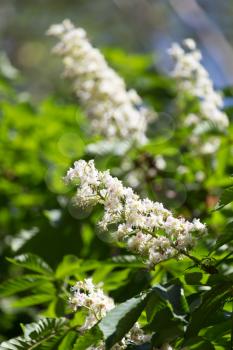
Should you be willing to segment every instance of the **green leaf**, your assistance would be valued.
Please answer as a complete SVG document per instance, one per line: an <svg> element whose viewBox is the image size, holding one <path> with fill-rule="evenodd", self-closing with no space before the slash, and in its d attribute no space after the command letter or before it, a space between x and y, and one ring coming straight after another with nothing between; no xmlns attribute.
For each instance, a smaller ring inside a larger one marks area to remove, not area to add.
<svg viewBox="0 0 233 350"><path fill-rule="evenodd" d="M184 290L183 289L180 285L176 284L170 285L172 286L167 287L167 292L168 298L171 304L174 311L177 315L185 315L189 310L188 304L184 294Z"/></svg>
<svg viewBox="0 0 233 350"><path fill-rule="evenodd" d="M217 207L216 210L220 210L221 209L225 206L233 201L233 186L231 186L223 190L222 194L221 194L219 202Z"/></svg>
<svg viewBox="0 0 233 350"><path fill-rule="evenodd" d="M212 274L214 275L210 275L206 283L206 284L210 286L220 284L229 282L233 283L233 275L231 274L227 274L229 275L225 276L222 274Z"/></svg>
<svg viewBox="0 0 233 350"><path fill-rule="evenodd" d="M53 300L54 296L50 294L37 294L35 295L34 295L22 298L16 301L11 305L14 307L27 307L40 304L46 303L52 300Z"/></svg>
<svg viewBox="0 0 233 350"><path fill-rule="evenodd" d="M0 285L0 297L4 297L12 295L19 292L27 290L40 285L43 281L44 280L44 276L36 275L26 275L22 276L7 280Z"/></svg>
<svg viewBox="0 0 233 350"><path fill-rule="evenodd" d="M131 255L117 255L119 256L114 256L114 257L106 261L108 263L119 267L134 268L144 268L145 265L135 256Z"/></svg>
<svg viewBox="0 0 233 350"><path fill-rule="evenodd" d="M64 338L58 348L58 350L69 350L73 349L73 345L77 337L78 336L76 331L69 331Z"/></svg>
<svg viewBox="0 0 233 350"><path fill-rule="evenodd" d="M160 310L167 306L168 306L166 289L161 286L157 286L153 288L153 291L150 296L146 307L146 311L147 321L150 323L153 319L156 313Z"/></svg>
<svg viewBox="0 0 233 350"><path fill-rule="evenodd" d="M62 279L73 274L80 271L80 261L76 256L72 255L66 255L58 266L55 273L55 277L58 279Z"/></svg>
<svg viewBox="0 0 233 350"><path fill-rule="evenodd" d="M8 261L14 264L33 271L37 272L41 274L47 275L51 275L53 274L53 270L51 268L45 261L35 254L27 253L28 254L23 254L15 257L13 258L7 258Z"/></svg>
<svg viewBox="0 0 233 350"><path fill-rule="evenodd" d="M132 298L116 306L113 310L109 311L105 317L99 322L99 327L103 334L106 345L106 350L111 349L111 347L123 338L126 333L130 330L139 317L141 313L145 307L147 303L151 290L148 291L148 292L140 294L140 295Z"/></svg>
<svg viewBox="0 0 233 350"><path fill-rule="evenodd" d="M97 345L103 335L99 328L98 327L94 327L89 330L85 332L85 334L79 337L73 347L72 350L84 350L88 348L93 345Z"/></svg>
<svg viewBox="0 0 233 350"><path fill-rule="evenodd" d="M151 324L150 325L150 329L155 333L152 338L152 344L156 346L160 346L164 343L168 343L176 339L180 336L183 336L184 328L185 322L184 324L184 319L175 315L170 308L167 307L157 312Z"/></svg>
<svg viewBox="0 0 233 350"><path fill-rule="evenodd" d="M44 350L48 350L57 349L57 345L63 337L64 327L67 321L64 319L52 319L46 318L40 320L36 323L29 324L24 326L25 329L23 337L19 337L11 339L0 344L0 350L29 350L33 349Z"/></svg>
<svg viewBox="0 0 233 350"><path fill-rule="evenodd" d="M170 284L166 288L160 285L155 286L150 296L146 307L146 311L147 319L149 323L153 320L157 312L161 311L163 309L168 307L172 311L173 311L178 315L183 315L187 313L188 309L188 304L185 298L182 286L178 284Z"/></svg>
<svg viewBox="0 0 233 350"><path fill-rule="evenodd" d="M67 322L68 321L64 318L57 318L59 319L51 318L43 318L38 321L39 322L35 322L28 324L24 325L24 335L26 338L29 337L33 339L37 339L38 337L49 333L52 331L58 330L64 326Z"/></svg>
<svg viewBox="0 0 233 350"><path fill-rule="evenodd" d="M31 349L34 344L34 342L30 340L26 340L25 338L21 337L16 337L18 338L14 338L7 341L5 341L0 344L0 350L27 350Z"/></svg>
<svg viewBox="0 0 233 350"><path fill-rule="evenodd" d="M173 156L177 154L177 148L165 141L164 139L163 146L161 149L161 143L156 140L157 141L152 140L144 146L143 145L142 150L148 152L153 155L160 155L169 156Z"/></svg>
<svg viewBox="0 0 233 350"><path fill-rule="evenodd" d="M199 331L204 327L208 325L208 320L216 314L223 305L227 298L231 296L232 282L223 283L214 287L203 295L201 303L199 307L194 310L191 316L191 320L187 329L186 334L186 338L192 337L198 335Z"/></svg>
<svg viewBox="0 0 233 350"><path fill-rule="evenodd" d="M106 281L105 282L105 287L108 291L117 289L128 282L128 277L131 270L129 269L123 269L123 270L112 272L102 280Z"/></svg>
<svg viewBox="0 0 233 350"><path fill-rule="evenodd" d="M184 278L185 276L185 282L189 285L198 285L202 284L201 281L203 277L203 274L200 272L193 272L189 273L185 273Z"/></svg>
<svg viewBox="0 0 233 350"><path fill-rule="evenodd" d="M197 336L189 339L182 345L185 347L181 347L185 350L215 350L215 348L211 343L210 341L203 338L204 337Z"/></svg>
<svg viewBox="0 0 233 350"><path fill-rule="evenodd" d="M216 320L216 324L212 325L210 323L208 328L204 331L204 334L205 338L209 339L209 340L221 343L221 340L225 337L223 336L229 335L230 337L231 327L231 315L228 315L228 317L227 321L225 316L225 320Z"/></svg>
<svg viewBox="0 0 233 350"><path fill-rule="evenodd" d="M213 251L217 250L219 248L225 244L228 243L233 240L233 222L230 222L225 228L223 233L218 239L216 243L213 248Z"/></svg>

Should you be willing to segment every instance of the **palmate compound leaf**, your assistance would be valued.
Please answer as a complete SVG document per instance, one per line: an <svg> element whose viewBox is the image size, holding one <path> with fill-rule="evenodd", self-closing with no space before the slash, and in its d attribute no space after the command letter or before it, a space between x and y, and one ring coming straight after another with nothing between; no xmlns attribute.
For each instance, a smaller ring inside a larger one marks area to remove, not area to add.
<svg viewBox="0 0 233 350"><path fill-rule="evenodd" d="M28 253L26 254L19 255L13 258L7 258L8 261L14 264L33 271L43 275L50 275L50 277L53 273L52 269L43 259L36 255L34 254Z"/></svg>
<svg viewBox="0 0 233 350"><path fill-rule="evenodd" d="M11 339L0 344L0 350L30 350L34 349L47 350L57 350L59 343L61 342L65 335L66 330L65 326L67 321L63 318L57 319L49 318L45 318L40 320L36 323L32 323L24 326L24 336Z"/></svg>

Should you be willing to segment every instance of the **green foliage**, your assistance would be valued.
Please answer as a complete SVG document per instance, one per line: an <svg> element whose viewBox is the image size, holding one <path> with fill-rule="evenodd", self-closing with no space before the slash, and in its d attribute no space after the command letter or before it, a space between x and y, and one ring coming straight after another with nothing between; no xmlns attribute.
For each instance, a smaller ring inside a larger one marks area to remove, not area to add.
<svg viewBox="0 0 233 350"><path fill-rule="evenodd" d="M217 208L218 209L220 209L227 205L233 201L233 187L231 186L223 190L223 191L220 197L219 204Z"/></svg>
<svg viewBox="0 0 233 350"><path fill-rule="evenodd" d="M9 261L14 264L27 269L37 272L40 274L50 275L52 274L52 270L47 263L40 258L40 257L33 254L27 253L29 254L25 254L17 256L14 259L8 258L8 262Z"/></svg>
<svg viewBox="0 0 233 350"><path fill-rule="evenodd" d="M73 347L72 350L83 350L88 349L88 347L95 345L97 345L101 338L102 338L102 334L98 327L94 327L90 330L86 331L86 333L78 338Z"/></svg>
<svg viewBox="0 0 233 350"><path fill-rule="evenodd" d="M123 338L126 333L130 330L137 320L145 307L147 303L148 298L150 294L150 291L148 292L130 299L125 302L120 304L108 313L104 319L99 323L99 327L103 334L104 339L106 343L106 349L109 349Z"/></svg>
<svg viewBox="0 0 233 350"><path fill-rule="evenodd" d="M36 323L34 323L24 326L24 337L18 337L2 343L0 347L1 350L20 350L39 349L43 350L50 349L55 349L61 341L64 336L64 332L65 326L66 321L62 319L52 319L46 318L48 319L42 319Z"/></svg>
<svg viewBox="0 0 233 350"><path fill-rule="evenodd" d="M136 321L152 336L151 342L143 345L128 345L130 350L151 350L152 346L158 349L168 342L175 349L221 350L232 347L232 224L233 210L232 169L232 126L230 125L228 133L221 135L221 146L213 157L195 155L187 141L190 131L183 123L184 115L197 112L196 102L185 97L179 105L176 101L177 95L174 81L157 73L151 55L127 55L119 49L108 50L106 54L109 61L126 79L128 86L136 88L148 104L163 112L149 129L150 140L147 144L129 150L126 155L120 156L117 152L94 155L87 151L87 145L100 140L94 136L90 136L86 117L75 101L67 100L60 96L53 96L35 105L30 98L18 90L16 77L7 77L0 71L0 114L0 146L1 165L0 234L2 242L0 257L1 262L0 307L1 350L35 349L46 350L84 350L91 346L97 347L103 339L108 350L126 335ZM100 169L110 168L112 173L127 183L129 173L121 164L129 162L134 170L143 174L135 190L145 197L160 201L174 211L188 218L199 217L208 225L208 234L199 241L195 250L181 261L172 260L161 263L150 272L141 260L125 252L124 248L112 244L111 238L99 231L96 225L100 212L99 208L92 211L78 210L72 203L73 192L62 183L62 178L73 161L79 158L89 159L94 158ZM116 306L92 328L84 332L80 330L85 316L80 310L74 313L68 302L71 287L78 281L91 276L96 284L103 282L103 290L115 299ZM166 170L154 167L154 157L162 154L167 164ZM210 135L215 135L217 131L210 128L206 134L202 131L204 141ZM20 337L19 323L24 331ZM200 174L205 176L201 181Z"/></svg>
<svg viewBox="0 0 233 350"><path fill-rule="evenodd" d="M46 276L32 275L24 275L7 280L1 284L0 289L0 297L4 297L16 294L16 293L21 292L40 285L42 281L47 279L47 277Z"/></svg>

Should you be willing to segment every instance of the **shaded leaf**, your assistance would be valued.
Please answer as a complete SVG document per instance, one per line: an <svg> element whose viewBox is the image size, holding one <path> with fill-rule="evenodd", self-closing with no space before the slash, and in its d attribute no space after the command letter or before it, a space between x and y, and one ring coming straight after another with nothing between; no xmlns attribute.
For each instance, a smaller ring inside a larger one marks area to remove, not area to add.
<svg viewBox="0 0 233 350"><path fill-rule="evenodd" d="M213 344L208 340L204 339L203 337L197 336L189 339L182 345L185 346L181 348L184 350L215 350L215 348Z"/></svg>
<svg viewBox="0 0 233 350"><path fill-rule="evenodd" d="M22 276L7 280L0 285L0 296L3 297L12 295L18 292L24 291L39 285L44 282L43 281L44 277L43 276L35 275L26 275Z"/></svg>
<svg viewBox="0 0 233 350"><path fill-rule="evenodd" d="M174 314L173 313L170 308L167 307L163 309L158 311L150 325L150 329L155 332L155 333L152 338L152 344L159 347L163 344L167 342L169 343L170 342L176 339L180 336L183 336L184 328L185 322L184 324L184 319L180 317L178 317Z"/></svg>
<svg viewBox="0 0 233 350"><path fill-rule="evenodd" d="M76 331L69 331L63 339L61 343L58 348L58 350L68 350L73 349L73 345L78 335Z"/></svg>
<svg viewBox="0 0 233 350"><path fill-rule="evenodd" d="M7 260L14 264L33 271L40 273L40 274L51 275L53 272L51 268L43 259L36 255L35 254L27 253L28 254L23 254L15 257L13 258L7 258Z"/></svg>
<svg viewBox="0 0 233 350"><path fill-rule="evenodd" d="M110 264L111 264L115 265L119 267L136 268L142 268L145 266L136 256L130 255L118 255L106 261Z"/></svg>
<svg viewBox="0 0 233 350"><path fill-rule="evenodd" d="M161 286L158 286L153 288L153 291L150 296L147 304L146 309L147 321L150 323L153 319L156 313L160 310L168 306L168 303L167 298L168 298L167 293L165 288Z"/></svg>
<svg viewBox="0 0 233 350"><path fill-rule="evenodd" d="M55 346L59 343L63 336L64 328L66 321L65 319L52 319L46 318L40 320L36 323L29 324L24 326L25 330L24 333L24 337L19 337L11 339L0 344L0 350L25 350L38 349L42 350L57 349Z"/></svg>
<svg viewBox="0 0 233 350"><path fill-rule="evenodd" d="M189 273L185 273L185 282L189 285L198 285L202 284L201 281L203 277L203 274L200 272L193 272Z"/></svg>
<svg viewBox="0 0 233 350"><path fill-rule="evenodd" d="M99 323L99 327L103 334L106 345L106 349L111 349L112 346L123 338L126 333L130 330L139 317L141 313L145 307L149 297L151 290L138 296L132 298L118 305L105 316Z"/></svg>
<svg viewBox="0 0 233 350"><path fill-rule="evenodd" d="M225 228L223 233L222 234L218 239L216 243L213 248L213 251L217 250L219 248L225 244L228 243L233 240L233 222L230 222Z"/></svg>
<svg viewBox="0 0 233 350"><path fill-rule="evenodd" d="M167 288L167 292L168 298L170 302L172 305L174 312L179 315L183 315L187 313L189 311L189 307L187 301L185 297L183 288L180 285L174 284L168 287Z"/></svg>
<svg viewBox="0 0 233 350"><path fill-rule="evenodd" d="M216 210L220 210L221 209L225 206L233 201L233 186L231 186L229 187L224 189L220 197L220 199L217 207Z"/></svg>
<svg viewBox="0 0 233 350"><path fill-rule="evenodd" d="M34 295L22 298L15 301L12 305L14 307L25 307L42 304L51 301L54 297L53 295L49 294L38 294Z"/></svg>
<svg viewBox="0 0 233 350"><path fill-rule="evenodd" d="M58 266L55 273L55 277L59 279L66 278L64 277L69 276L80 270L80 261L76 256L72 255L68 255L64 256L62 261Z"/></svg>
<svg viewBox="0 0 233 350"><path fill-rule="evenodd" d="M231 283L221 284L216 286L209 291L204 294L202 298L202 302L198 308L194 310L191 316L191 320L187 329L186 334L186 338L198 335L198 333L203 327L208 325L208 321L210 317L214 317L214 313L217 313L224 303L227 298L231 295L231 291L232 285Z"/></svg>
<svg viewBox="0 0 233 350"><path fill-rule="evenodd" d="M97 344L102 337L103 335L99 328L97 327L93 327L93 328L85 332L85 334L79 337L75 343L72 350L84 350L91 346L92 345L97 345Z"/></svg>

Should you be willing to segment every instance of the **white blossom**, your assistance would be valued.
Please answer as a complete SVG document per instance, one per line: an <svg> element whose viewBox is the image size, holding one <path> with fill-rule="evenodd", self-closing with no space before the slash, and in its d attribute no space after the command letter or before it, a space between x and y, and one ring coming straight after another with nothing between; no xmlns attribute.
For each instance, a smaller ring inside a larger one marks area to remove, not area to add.
<svg viewBox="0 0 233 350"><path fill-rule="evenodd" d="M65 75L73 80L73 84L75 92L90 118L91 127L94 133L102 135L107 139L111 140L118 139L135 141L141 144L146 141L146 131L148 122L155 115L151 111L144 106L136 91L132 90L127 90L124 80L109 66L100 51L92 46L87 37L85 30L81 28L76 28L69 20L65 20L60 24L56 25L52 25L47 33L56 37L61 41L55 46L54 52L63 57L63 61L65 68Z"/></svg>
<svg viewBox="0 0 233 350"><path fill-rule="evenodd" d="M74 168L69 170L65 179L68 184L70 182L79 185L75 196L77 205L82 206L101 204L104 208L104 214L99 224L103 230L109 230L111 225L114 224L118 227L113 234L117 242L123 242L129 251L139 255L151 268L159 262L179 255L191 249L195 243L194 233L202 234L206 231L206 227L197 218L190 222L182 218L175 218L171 212L165 208L162 203L154 202L147 198L143 200L128 187L124 187L121 181L110 175L109 171L102 172L97 170L93 160L88 161L80 160L74 163Z"/></svg>
<svg viewBox="0 0 233 350"><path fill-rule="evenodd" d="M195 174L195 178L198 182L202 182L205 178L205 173L204 172L200 170L201 171L197 171Z"/></svg>
<svg viewBox="0 0 233 350"><path fill-rule="evenodd" d="M192 127L192 134L190 138L191 143L195 145L196 151L201 154L209 154L214 153L218 148L221 143L216 141L217 138L211 138L202 146L201 135L196 135L196 128L202 126L203 121L208 121L208 123L216 128L220 131L224 131L228 127L229 123L227 115L222 111L223 103L222 95L214 89L213 83L207 71L201 63L202 57L201 52L197 49L195 41L192 39L187 39L183 41L183 47L176 43L174 43L168 51L174 60L175 64L171 74L176 80L178 84L178 91L185 95L188 95L198 99L199 103L199 112L188 114L184 122L187 126Z"/></svg>
<svg viewBox="0 0 233 350"><path fill-rule="evenodd" d="M167 165L165 160L163 156L160 155L155 157L155 162L156 168L160 170L164 170L165 169Z"/></svg>
<svg viewBox="0 0 233 350"><path fill-rule="evenodd" d="M70 303L73 307L75 312L79 308L84 308L88 310L88 314L83 325L80 330L84 331L91 328L107 314L111 310L115 307L114 300L105 294L100 286L94 284L91 278L88 278L83 281L79 281L71 288L72 294L70 298ZM146 335L140 327L139 323L137 321L129 332L125 336L119 343L114 345L110 350L121 350L126 349L128 344L132 344L139 345L144 343L150 341L151 337L150 335ZM88 350L105 350L105 346L103 340L97 346L93 347L89 347Z"/></svg>
<svg viewBox="0 0 233 350"><path fill-rule="evenodd" d="M82 331L88 329L92 327L100 320L105 316L107 312L114 308L115 305L113 299L104 294L103 290L98 286L94 285L91 278L81 281L77 282L71 289L73 294L71 298L70 297L70 302L73 307L75 311L79 308L85 308L89 311L84 324L82 327Z"/></svg>

